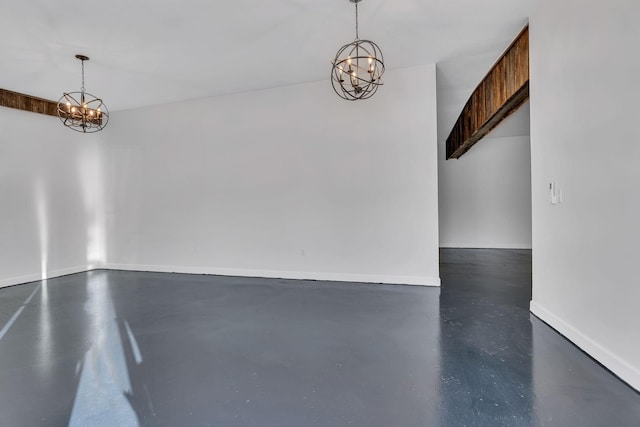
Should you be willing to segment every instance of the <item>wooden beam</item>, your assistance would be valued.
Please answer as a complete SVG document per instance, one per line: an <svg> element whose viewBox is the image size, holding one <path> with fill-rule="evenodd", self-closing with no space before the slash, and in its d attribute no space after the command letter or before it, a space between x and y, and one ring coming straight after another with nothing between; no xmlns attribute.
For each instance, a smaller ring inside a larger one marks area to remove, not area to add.
<svg viewBox="0 0 640 427"><path fill-rule="evenodd" d="M0 89L0 106L5 107L13 108L26 111L53 116L57 116L57 102L24 94L3 89Z"/></svg>
<svg viewBox="0 0 640 427"><path fill-rule="evenodd" d="M446 159L458 158L468 151L472 146L486 135L502 121L526 102L529 97L529 34L527 25L522 31L476 88L465 105L446 142Z"/></svg>

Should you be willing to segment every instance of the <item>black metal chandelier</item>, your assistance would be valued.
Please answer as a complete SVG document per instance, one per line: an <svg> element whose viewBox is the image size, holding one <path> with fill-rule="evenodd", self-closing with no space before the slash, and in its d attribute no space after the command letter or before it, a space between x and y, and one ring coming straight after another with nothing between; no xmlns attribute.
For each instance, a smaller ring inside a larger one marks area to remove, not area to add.
<svg viewBox="0 0 640 427"><path fill-rule="evenodd" d="M58 116L65 126L75 131L86 133L90 133L100 131L108 124L109 114L107 107L101 99L90 94L85 91L84 70L84 61L88 61L89 57L79 54L74 56L82 62L82 86L80 92L65 92L58 102L57 107Z"/></svg>
<svg viewBox="0 0 640 427"><path fill-rule="evenodd" d="M382 52L376 43L369 40L360 40L358 32L358 3L363 0L348 0L355 4L356 22L356 36L355 40L339 49L333 62L331 79L334 90L341 98L348 100L358 100L370 98L383 83L381 79L385 69Z"/></svg>

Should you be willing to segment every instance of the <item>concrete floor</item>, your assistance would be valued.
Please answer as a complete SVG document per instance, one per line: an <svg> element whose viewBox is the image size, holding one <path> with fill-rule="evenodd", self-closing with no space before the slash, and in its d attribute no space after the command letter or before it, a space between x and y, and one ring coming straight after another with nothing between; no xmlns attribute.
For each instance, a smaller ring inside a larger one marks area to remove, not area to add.
<svg viewBox="0 0 640 427"><path fill-rule="evenodd" d="M97 271L0 289L0 426L237 426L250 427L359 426L364 427L511 426L573 426L640 427L640 396L555 332L527 312L530 295L530 251L499 250L441 250L442 289L416 287L111 271Z"/></svg>

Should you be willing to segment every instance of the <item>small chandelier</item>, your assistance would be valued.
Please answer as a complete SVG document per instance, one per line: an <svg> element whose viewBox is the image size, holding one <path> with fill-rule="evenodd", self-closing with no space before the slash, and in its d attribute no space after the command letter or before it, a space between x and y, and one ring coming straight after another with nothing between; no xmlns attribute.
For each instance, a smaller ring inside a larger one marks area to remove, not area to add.
<svg viewBox="0 0 640 427"><path fill-rule="evenodd" d="M79 54L74 56L82 62L82 86L80 92L65 92L58 102L57 107L58 116L65 126L75 131L86 133L92 133L102 130L107 124L109 117L108 109L101 99L85 92L84 65L84 61L88 61L89 57Z"/></svg>
<svg viewBox="0 0 640 427"><path fill-rule="evenodd" d="M358 28L358 3L363 0L348 0L355 4L356 24L356 36L355 40L339 49L333 62L331 81L335 92L342 98L348 100L357 100L370 98L383 83L381 79L385 69L382 52L375 42L359 39Z"/></svg>

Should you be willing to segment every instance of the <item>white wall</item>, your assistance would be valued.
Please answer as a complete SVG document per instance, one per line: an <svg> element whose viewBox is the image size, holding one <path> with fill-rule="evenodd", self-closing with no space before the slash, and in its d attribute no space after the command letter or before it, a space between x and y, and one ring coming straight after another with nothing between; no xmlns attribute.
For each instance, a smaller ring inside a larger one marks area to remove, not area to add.
<svg viewBox="0 0 640 427"><path fill-rule="evenodd" d="M108 267L257 276L438 285L438 240L435 65L388 71L384 87L369 101L349 102L339 99L326 81L191 101L113 114L107 144L108 193L111 197L108 213Z"/></svg>
<svg viewBox="0 0 640 427"><path fill-rule="evenodd" d="M0 109L0 287L84 270L103 261L102 240L104 229L99 210L101 201L100 182L101 169L98 154L98 143L95 135L83 135L64 128L56 118L7 108Z"/></svg>
<svg viewBox="0 0 640 427"><path fill-rule="evenodd" d="M529 126L529 103L510 116L459 159L446 160L446 140L464 105L475 88L504 51L506 47L486 54L469 55L448 60L438 65L438 123L439 215L440 247L477 248L510 248L531 249L531 192Z"/></svg>
<svg viewBox="0 0 640 427"><path fill-rule="evenodd" d="M638 306L640 290L637 268L640 208L640 129L638 119L640 60L637 54L637 43L640 38L640 3L634 0L617 0L597 2L541 0L531 19L531 127L533 214L533 294L532 311L633 386L640 390L640 350ZM548 184L552 179L563 192L563 204L549 204Z"/></svg>

